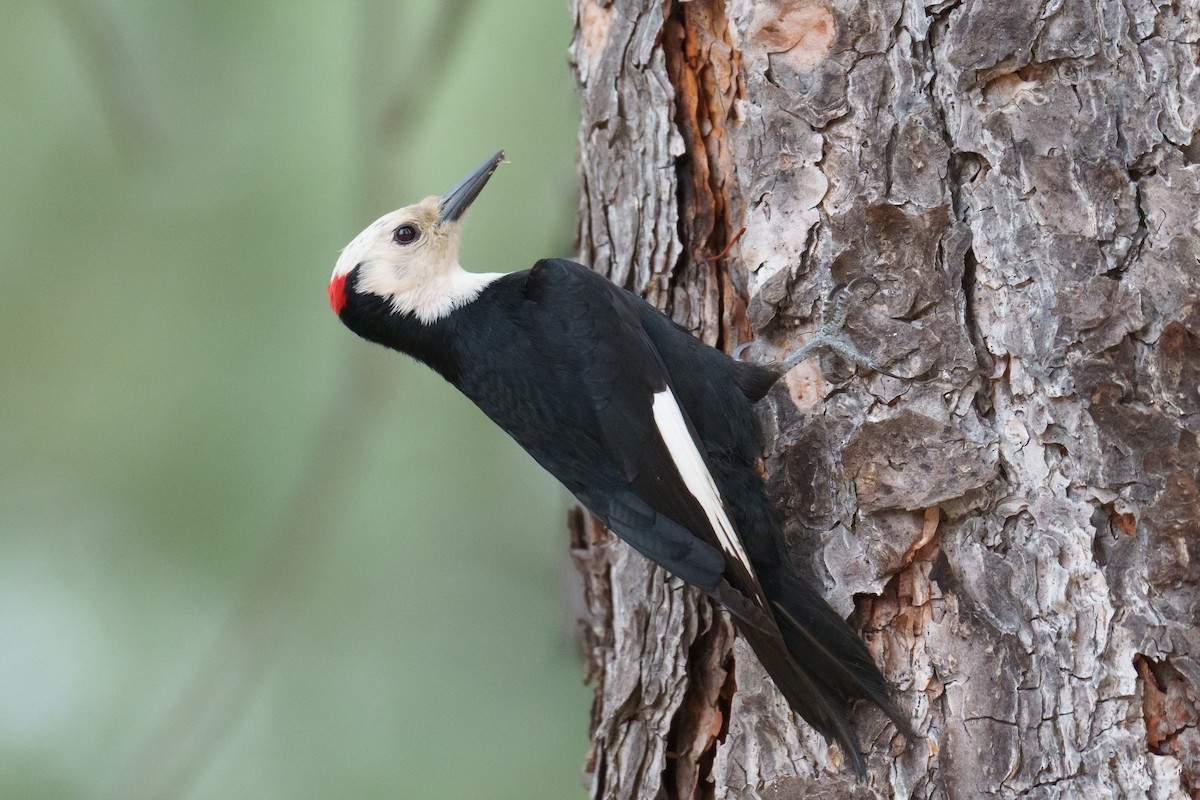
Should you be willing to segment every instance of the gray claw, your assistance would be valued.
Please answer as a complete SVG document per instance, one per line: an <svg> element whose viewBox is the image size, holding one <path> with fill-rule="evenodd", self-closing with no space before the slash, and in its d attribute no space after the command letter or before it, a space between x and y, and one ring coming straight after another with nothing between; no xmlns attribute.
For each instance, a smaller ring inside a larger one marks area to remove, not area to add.
<svg viewBox="0 0 1200 800"><path fill-rule="evenodd" d="M845 335L844 328L855 286L863 282L872 284L878 291L878 283L870 277L860 276L841 286L835 288L826 299L822 308L822 322L812 340L786 358L782 364L781 370L785 373L823 347L828 347L852 362L884 375L896 378L900 377L884 369L870 358L859 351Z"/></svg>

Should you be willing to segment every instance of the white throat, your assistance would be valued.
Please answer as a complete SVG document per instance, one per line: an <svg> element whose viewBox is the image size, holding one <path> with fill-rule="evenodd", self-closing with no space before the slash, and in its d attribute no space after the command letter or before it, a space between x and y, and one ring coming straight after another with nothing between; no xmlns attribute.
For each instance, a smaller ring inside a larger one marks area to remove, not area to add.
<svg viewBox="0 0 1200 800"><path fill-rule="evenodd" d="M410 313L426 324L439 320L474 300L486 286L501 277L504 273L469 273L455 262L448 267L419 275L405 274L397 277L391 270L370 271L360 277L358 290L378 295L389 300L394 311L401 314Z"/></svg>

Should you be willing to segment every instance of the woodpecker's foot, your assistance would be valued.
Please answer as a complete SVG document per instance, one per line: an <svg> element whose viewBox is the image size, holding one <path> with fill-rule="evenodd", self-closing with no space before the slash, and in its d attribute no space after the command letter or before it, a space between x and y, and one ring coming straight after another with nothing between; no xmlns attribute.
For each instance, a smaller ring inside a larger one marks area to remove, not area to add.
<svg viewBox="0 0 1200 800"><path fill-rule="evenodd" d="M830 293L822 307L822 323L811 340L784 360L781 366L781 373L787 372L822 348L831 349L850 361L890 377L899 377L883 368L869 357L859 351L845 334L845 324L855 286L864 283L873 286L872 294L878 290L878 284L870 277L858 277L843 286L837 287Z"/></svg>

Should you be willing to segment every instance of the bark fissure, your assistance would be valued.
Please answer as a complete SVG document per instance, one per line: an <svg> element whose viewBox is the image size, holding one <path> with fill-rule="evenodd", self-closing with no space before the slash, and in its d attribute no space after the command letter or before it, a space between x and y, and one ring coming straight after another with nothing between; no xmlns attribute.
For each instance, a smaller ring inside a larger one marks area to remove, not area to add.
<svg viewBox="0 0 1200 800"><path fill-rule="evenodd" d="M669 797L709 800L715 796L712 768L718 745L724 741L728 732L730 702L733 693L732 654L733 631L727 620L714 609L705 609L706 630L695 639L688 653L688 685L683 702L672 717L667 739L667 769L663 776L663 785Z"/></svg>
<svg viewBox="0 0 1200 800"><path fill-rule="evenodd" d="M663 38L666 72L675 90L675 125L684 143L684 152L677 160L677 195L680 210L678 236L682 245L671 281L675 287L689 287L684 291L673 291L669 310L678 322L695 330L702 339L717 347L748 334L748 328L728 332L727 327L743 322L741 294L733 291L735 263L715 257L724 251L738 225L726 195L726 186L734 183L726 129L736 123L735 101L739 88L740 54L731 45L722 1L716 0L668 3ZM689 309L697 295L706 299L699 314Z"/></svg>

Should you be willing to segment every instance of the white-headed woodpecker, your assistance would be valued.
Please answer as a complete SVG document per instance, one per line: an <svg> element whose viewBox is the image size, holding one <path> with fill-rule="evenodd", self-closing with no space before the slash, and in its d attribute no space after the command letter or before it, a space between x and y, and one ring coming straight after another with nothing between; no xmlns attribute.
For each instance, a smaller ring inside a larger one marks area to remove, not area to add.
<svg viewBox="0 0 1200 800"><path fill-rule="evenodd" d="M727 609L788 702L809 724L840 744L852 767L861 775L865 765L845 711L850 700L864 698L881 708L904 734L913 734L908 720L889 699L885 681L859 637L816 591L790 570L778 520L756 466L762 449L752 404L763 397L781 373L734 359L687 334L647 302L575 262L547 258L520 272L468 274L458 263L462 216L504 157L500 151L480 165L442 197L431 197L381 217L347 245L337 262L328 290L332 308L355 334L424 361L473 401L621 539L669 572L705 591Z"/></svg>

